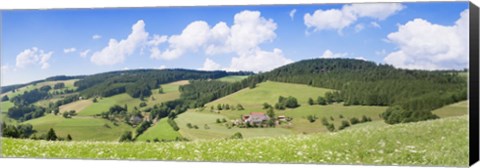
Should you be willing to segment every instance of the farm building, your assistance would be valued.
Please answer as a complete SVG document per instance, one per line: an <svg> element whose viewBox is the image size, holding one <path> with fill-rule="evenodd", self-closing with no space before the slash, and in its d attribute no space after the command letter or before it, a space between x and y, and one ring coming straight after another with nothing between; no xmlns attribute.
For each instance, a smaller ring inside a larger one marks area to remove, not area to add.
<svg viewBox="0 0 480 168"><path fill-rule="evenodd" d="M246 115L242 116L242 119L245 123L248 122L251 124L260 124L264 121L266 121L270 119L265 113L261 112L251 112L250 115Z"/></svg>

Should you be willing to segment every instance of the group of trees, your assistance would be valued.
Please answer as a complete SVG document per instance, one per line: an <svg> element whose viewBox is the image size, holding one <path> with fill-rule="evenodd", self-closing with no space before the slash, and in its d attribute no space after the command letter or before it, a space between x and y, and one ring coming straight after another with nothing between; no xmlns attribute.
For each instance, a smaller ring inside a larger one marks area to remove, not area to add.
<svg viewBox="0 0 480 168"><path fill-rule="evenodd" d="M235 105L225 104L217 104L216 109L217 110L241 110L239 111L244 110L243 106L241 104L237 104L235 107ZM215 108L215 106L211 106L210 110L214 110Z"/></svg>
<svg viewBox="0 0 480 168"><path fill-rule="evenodd" d="M295 108L300 106L296 98L291 96L286 97L280 96L277 103L276 103L274 107L279 110L283 110L287 108Z"/></svg>
<svg viewBox="0 0 480 168"><path fill-rule="evenodd" d="M31 124L26 124L12 125L8 125L4 122L2 122L1 130L2 134L2 137L19 138L29 138L32 134L36 132Z"/></svg>
<svg viewBox="0 0 480 168"><path fill-rule="evenodd" d="M354 125L367 122L371 122L372 120L371 118L364 115L363 115L361 119L359 119L355 117L350 118L350 120L343 120L342 119L341 124L338 129L338 130L342 130L346 128L352 126L350 125ZM326 117L323 117L321 123L322 121L322 125L325 126L328 131L332 132L336 130L335 127L334 122L330 123ZM334 120L333 117L331 117L329 118L333 121ZM343 117L344 116L340 117L343 118Z"/></svg>
<svg viewBox="0 0 480 168"><path fill-rule="evenodd" d="M43 116L47 109L39 106L29 105L15 105L9 109L7 115L11 118L15 119L21 122L32 119L37 118Z"/></svg>

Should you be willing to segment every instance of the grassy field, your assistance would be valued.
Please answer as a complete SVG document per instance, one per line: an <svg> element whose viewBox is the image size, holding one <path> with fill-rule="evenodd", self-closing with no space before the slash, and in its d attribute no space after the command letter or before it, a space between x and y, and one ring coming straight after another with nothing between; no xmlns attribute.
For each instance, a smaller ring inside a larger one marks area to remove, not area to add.
<svg viewBox="0 0 480 168"><path fill-rule="evenodd" d="M221 123L216 123L216 120L226 118L225 116L218 114L207 112L197 112L190 110L186 112L179 115L175 120L180 128L179 132L185 137L189 139L207 139L224 138L232 136L235 132L240 132L245 138L258 137L279 136L292 134L292 131L284 128L241 128L233 127L229 129ZM192 128L187 128L187 123L198 126L198 129ZM208 129L204 128L207 124Z"/></svg>
<svg viewBox="0 0 480 168"><path fill-rule="evenodd" d="M247 75L241 76L243 75L231 75L233 76L228 76L217 79L218 80L226 82L235 82L240 81L248 77Z"/></svg>
<svg viewBox="0 0 480 168"><path fill-rule="evenodd" d="M469 101L467 100L468 101L463 101L449 105L443 107L435 110L431 112L441 117L459 116L468 114L469 110L468 103L469 105Z"/></svg>
<svg viewBox="0 0 480 168"><path fill-rule="evenodd" d="M128 106L128 110L131 112L136 105L138 107L141 101L140 99L136 99L131 97L131 96L126 93L122 93L124 94L119 94L114 96L103 98L97 98L98 102L97 103L93 103L87 107L82 110L78 112L78 115L83 116L87 116L99 114L103 112L108 111L109 108L115 105L119 105L123 107L126 104ZM85 102L81 102L77 101L73 103L83 103ZM71 105L74 106L81 106L79 105Z"/></svg>
<svg viewBox="0 0 480 168"><path fill-rule="evenodd" d="M98 118L88 117L83 117L79 116L68 119L66 119L61 116L57 116L49 114L45 116L24 122L25 123L32 124L33 128L38 131L36 134L38 136L47 133L50 128L54 129L57 135L65 138L69 134L72 136L73 140L84 141L117 141L121 134L125 131L131 130L131 127L123 123L118 123L118 126L116 126L110 121Z"/></svg>
<svg viewBox="0 0 480 168"><path fill-rule="evenodd" d="M146 131L138 137L137 136L137 141L144 141L148 140L152 141L153 139L157 138L160 140L164 139L167 140L175 140L176 138L181 136L178 132L173 129L168 123L166 118L159 120L156 124L151 127Z"/></svg>
<svg viewBox="0 0 480 168"><path fill-rule="evenodd" d="M66 111L76 110L74 111L79 112L83 110L93 104L93 101L90 99L86 100L80 100L67 104L63 105L59 107L60 112L62 113Z"/></svg>
<svg viewBox="0 0 480 168"><path fill-rule="evenodd" d="M169 160L192 161L250 162L304 163L388 165L447 166L467 166L469 154L468 133L468 116L460 116L422 122L375 127L364 127L356 129L349 129L335 133L304 135L295 135L273 138L253 138L241 140L224 140L220 139L205 141L157 143L129 143L107 142L55 142L11 139L7 138L2 140L2 156L8 157L66 158L115 159Z"/></svg>
<svg viewBox="0 0 480 168"><path fill-rule="evenodd" d="M300 104L306 104L310 97L315 100L319 96L324 96L325 93L333 90L313 87L305 85L276 82L269 81L258 84L255 88L251 89L249 88L243 89L235 93L219 99L215 101L211 102L206 105L208 107L212 106L216 107L217 104L229 104L233 105L242 104L244 108L248 111L257 111L262 110L262 104L266 102L273 105L278 101L279 96L292 96L296 98Z"/></svg>
<svg viewBox="0 0 480 168"><path fill-rule="evenodd" d="M53 90L54 92L53 88L55 84L60 83L64 83L66 88L60 89L62 91L66 89L71 89L73 90L77 88L74 86L74 82L75 82L79 79L70 79L72 80L67 80L49 81L37 83L36 85L28 85L18 89L17 90L16 92L9 91L11 92L2 93L1 96L8 95L9 98L12 98L19 95L24 93L26 91L30 91L34 89L38 89L42 87L42 86L46 86L48 85L52 87L51 93Z"/></svg>
<svg viewBox="0 0 480 168"><path fill-rule="evenodd" d="M180 98L180 95L179 86L188 84L190 83L186 80L181 80L183 81L179 81L161 85L163 92L164 93L159 94L159 89L156 89L152 90L152 95L148 98L145 99L147 104L147 107L151 107L157 104L159 104L163 102L174 100Z"/></svg>

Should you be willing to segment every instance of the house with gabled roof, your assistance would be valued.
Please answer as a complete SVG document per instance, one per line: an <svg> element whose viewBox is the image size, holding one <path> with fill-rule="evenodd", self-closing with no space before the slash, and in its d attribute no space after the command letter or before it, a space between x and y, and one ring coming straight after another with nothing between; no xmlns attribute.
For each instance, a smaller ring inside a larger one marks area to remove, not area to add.
<svg viewBox="0 0 480 168"><path fill-rule="evenodd" d="M251 124L256 124L258 125L263 123L261 122L268 121L270 119L265 113L261 112L252 112L248 115L244 115L243 114L242 119L245 123L249 122Z"/></svg>

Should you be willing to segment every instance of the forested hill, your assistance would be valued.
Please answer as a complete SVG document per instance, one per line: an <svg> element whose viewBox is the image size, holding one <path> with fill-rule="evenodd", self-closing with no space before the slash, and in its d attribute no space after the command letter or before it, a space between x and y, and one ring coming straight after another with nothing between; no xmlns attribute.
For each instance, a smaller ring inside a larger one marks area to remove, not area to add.
<svg viewBox="0 0 480 168"><path fill-rule="evenodd" d="M151 70L140 70L118 71L104 73L87 76L73 84L78 88L77 91L80 91L81 95L88 97L95 96L101 96L106 97L126 92L130 95L135 98L148 97L151 93L151 89L157 88L162 84L182 80L207 79L214 79L232 75L250 75L254 73L250 72L237 72L215 71L203 71L180 69L173 69L155 70L149 69Z"/></svg>
<svg viewBox="0 0 480 168"><path fill-rule="evenodd" d="M305 60L278 68L270 72L262 74L260 78L264 80L270 80L284 82L305 84L313 86L334 89L342 91L341 97L347 105L391 105L395 103L407 101L420 96L426 96L437 97L440 93L452 96L466 97L467 89L467 81L455 72L411 70L397 69L390 65L378 65L372 62L353 59L313 59L311 60Z"/></svg>
<svg viewBox="0 0 480 168"><path fill-rule="evenodd" d="M197 83L206 87L213 87L218 86L218 88L202 89L188 89L198 87L193 83L182 88L182 97L187 98L193 95L201 95L196 97L200 105L205 102L211 101L248 87L254 88L257 83L263 82L268 80L282 82L304 84L319 87L334 89L339 91L335 96L336 101L345 103L343 105L368 105L391 106L398 105L404 110L421 111L429 111L451 103L467 99L467 80L459 75L457 71L435 71L413 70L397 69L390 65L379 65L373 62L353 59L312 59L301 61L283 66L268 72L252 76L239 82L228 85L217 84L213 82L210 84L204 82ZM200 92L205 89L209 92ZM213 90L218 90L215 92L210 92Z"/></svg>

